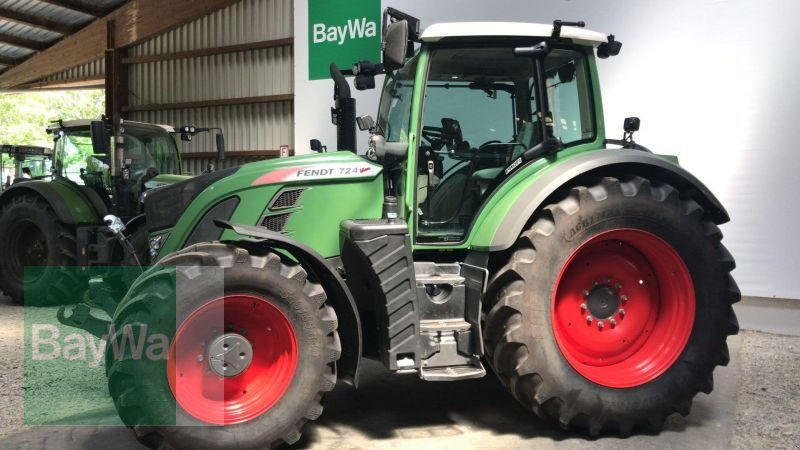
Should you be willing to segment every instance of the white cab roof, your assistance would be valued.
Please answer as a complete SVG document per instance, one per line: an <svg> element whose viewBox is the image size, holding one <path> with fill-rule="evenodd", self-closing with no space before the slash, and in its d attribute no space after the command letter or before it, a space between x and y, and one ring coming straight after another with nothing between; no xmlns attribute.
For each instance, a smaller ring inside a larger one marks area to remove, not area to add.
<svg viewBox="0 0 800 450"><path fill-rule="evenodd" d="M89 127L92 121L101 120L98 118L94 119L87 119L65 120L60 123L55 123L47 128L51 130L56 130L62 128L85 127ZM138 125L159 127L165 130L166 132L171 133L176 132L173 126L158 124L154 124L125 120L122 124L128 123Z"/></svg>
<svg viewBox="0 0 800 450"><path fill-rule="evenodd" d="M421 36L421 40L427 42L436 42L444 38L459 37L538 37L546 38L551 36L553 29L553 24L544 24L509 22L454 22L434 24L426 28ZM596 47L602 43L607 43L607 36L602 33L577 27L563 26L561 30L561 38L573 39L577 43Z"/></svg>

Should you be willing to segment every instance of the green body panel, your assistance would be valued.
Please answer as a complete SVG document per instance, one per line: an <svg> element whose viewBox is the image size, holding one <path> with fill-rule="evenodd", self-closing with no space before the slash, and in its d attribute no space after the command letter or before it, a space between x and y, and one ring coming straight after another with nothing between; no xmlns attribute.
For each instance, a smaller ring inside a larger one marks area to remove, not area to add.
<svg viewBox="0 0 800 450"><path fill-rule="evenodd" d="M333 257L339 255L339 225L342 220L380 218L383 200L383 181L380 175L382 168L350 152L343 151L254 162L243 166L233 175L213 183L195 198L172 229L163 231L171 233L159 252L159 257L181 249L196 225L209 210L222 201L233 196L240 198L230 222L248 225L259 225L264 215L292 213L285 229L285 233L308 245L325 257ZM297 207L272 211L267 210L268 204L281 189L288 186L305 188ZM337 169L336 173L329 174L324 178L316 178L312 175L297 177L298 171L302 174L312 174L314 169L328 171L327 167ZM339 168L359 167L366 170L356 175L339 174ZM242 237L227 229L221 239L236 239Z"/></svg>
<svg viewBox="0 0 800 450"><path fill-rule="evenodd" d="M93 206L82 192L80 187L71 181L59 178L55 178L54 180L48 183L50 187L56 190L59 194L62 200L63 205L69 210L75 223L82 224L93 224L100 223L102 218L98 216Z"/></svg>

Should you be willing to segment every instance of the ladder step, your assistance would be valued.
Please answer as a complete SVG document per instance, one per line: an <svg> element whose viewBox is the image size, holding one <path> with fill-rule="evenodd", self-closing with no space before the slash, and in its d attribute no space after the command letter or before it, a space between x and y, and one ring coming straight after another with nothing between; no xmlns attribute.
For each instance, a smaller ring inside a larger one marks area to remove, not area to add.
<svg viewBox="0 0 800 450"><path fill-rule="evenodd" d="M456 381L461 380L483 378L486 374L485 369L480 361L476 361L477 365L447 367L430 369L420 369L420 375L423 380L430 381Z"/></svg>
<svg viewBox="0 0 800 450"><path fill-rule="evenodd" d="M462 319L443 319L441 320L420 320L420 328L421 332L456 331L465 331L471 328L472 325Z"/></svg>

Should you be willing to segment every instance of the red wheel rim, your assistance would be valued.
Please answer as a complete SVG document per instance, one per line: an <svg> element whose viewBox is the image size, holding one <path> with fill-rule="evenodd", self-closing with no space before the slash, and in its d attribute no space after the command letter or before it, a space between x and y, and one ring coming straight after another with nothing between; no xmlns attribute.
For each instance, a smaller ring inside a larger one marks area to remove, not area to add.
<svg viewBox="0 0 800 450"><path fill-rule="evenodd" d="M227 425L246 422L262 415L277 403L287 390L292 380L297 366L298 350L295 333L286 315L277 307L264 299L250 295L230 295L210 302L192 313L179 327L170 349L167 365L167 372L170 388L178 403L188 414L201 421L218 425ZM248 341L251 347L252 359L246 369L234 376L223 376L212 370L209 360L210 343L225 333L235 334Z"/></svg>
<svg viewBox="0 0 800 450"><path fill-rule="evenodd" d="M584 243L571 254L555 282L551 307L551 320L556 341L562 353L571 366L584 377L600 385L615 388L627 388L642 385L660 376L677 360L687 343L693 327L695 311L695 298L693 284L688 269L679 255L667 242L651 233L635 229L618 229L599 234Z"/></svg>

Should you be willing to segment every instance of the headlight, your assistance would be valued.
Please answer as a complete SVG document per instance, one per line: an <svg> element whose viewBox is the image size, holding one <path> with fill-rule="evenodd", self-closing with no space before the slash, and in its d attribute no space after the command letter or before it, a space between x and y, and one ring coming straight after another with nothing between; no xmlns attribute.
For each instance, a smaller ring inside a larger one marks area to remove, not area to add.
<svg viewBox="0 0 800 450"><path fill-rule="evenodd" d="M149 245L151 260L154 260L158 254L163 244L167 239L170 233L165 233L150 238Z"/></svg>

